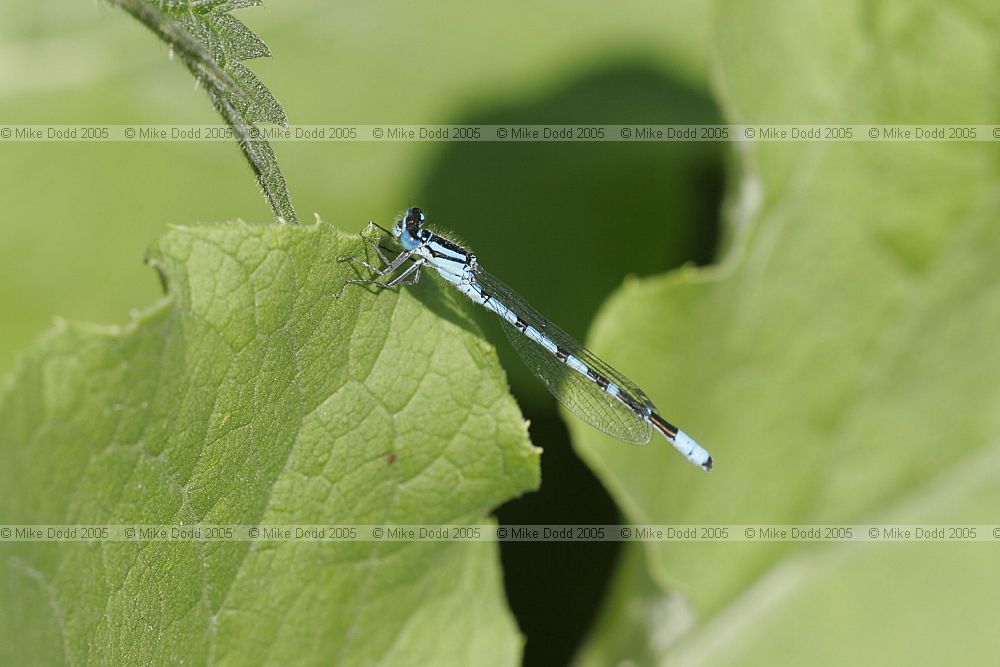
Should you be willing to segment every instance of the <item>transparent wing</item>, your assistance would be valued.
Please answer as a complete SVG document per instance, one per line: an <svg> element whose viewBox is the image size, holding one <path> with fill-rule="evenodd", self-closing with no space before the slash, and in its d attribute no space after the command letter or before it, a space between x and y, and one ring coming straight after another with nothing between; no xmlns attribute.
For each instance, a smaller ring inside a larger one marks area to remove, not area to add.
<svg viewBox="0 0 1000 667"><path fill-rule="evenodd" d="M595 382L561 362L551 353L524 335L512 324L500 317L505 332L512 345L524 362L561 404L587 423L611 436L630 444L643 445L649 442L652 434L651 425L621 402L604 391ZM500 300L523 320L595 371L608 379L633 398L637 404L655 411L655 406L637 386L588 350L571 336L548 321L528 304L512 289L486 271L477 268L476 281L483 290L492 297Z"/></svg>

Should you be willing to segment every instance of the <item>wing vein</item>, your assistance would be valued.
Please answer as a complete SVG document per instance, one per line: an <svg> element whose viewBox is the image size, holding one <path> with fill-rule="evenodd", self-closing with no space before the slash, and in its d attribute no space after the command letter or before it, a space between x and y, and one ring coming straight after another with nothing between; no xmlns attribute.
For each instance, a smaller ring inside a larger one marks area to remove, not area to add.
<svg viewBox="0 0 1000 667"><path fill-rule="evenodd" d="M522 333L514 324L493 309L498 306L494 303L489 309L498 314L504 330L512 346L526 364L560 403L588 424L627 443L640 445L648 443L651 438L652 430L648 421L602 388L591 378L571 368L542 346ZM511 288L488 272L477 267L475 274L475 286L493 300L498 300L525 323L618 387L639 409L649 413L657 410L645 393L623 375L588 350L574 338L542 316Z"/></svg>

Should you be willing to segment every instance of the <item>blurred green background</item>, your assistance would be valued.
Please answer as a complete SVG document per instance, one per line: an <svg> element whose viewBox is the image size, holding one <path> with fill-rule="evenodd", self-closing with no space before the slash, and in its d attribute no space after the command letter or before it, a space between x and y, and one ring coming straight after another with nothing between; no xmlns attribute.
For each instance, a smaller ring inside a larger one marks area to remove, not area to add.
<svg viewBox="0 0 1000 667"><path fill-rule="evenodd" d="M622 12L557 1L487 8L454 2L423 6L406 3L336 3L285 1L237 13L271 47L274 58L247 62L282 103L292 124L698 123L719 121L720 115L707 91L703 37L707 12L700 3L639 3ZM717 240L723 144L558 143L302 143L273 144L301 219L310 220L314 212L348 230L360 230L370 218L386 225L407 205L421 205L433 221L457 233L475 249L483 262L564 328L582 338L599 305L629 274L650 275L690 262L710 262ZM224 143L17 143L0 146L0 193L6 210L0 232L0 369L7 372L16 354L48 327L54 316L105 323L125 322L130 309L150 303L160 295L158 278L141 260L147 247L171 224L240 218L265 223L273 218L236 146ZM122 13L101 3L41 1L28 5L0 4L0 123L216 123L219 119L180 62L171 62L156 37ZM613 544L510 543L502 551L510 604L527 639L525 664L561 664L570 659L596 614L619 549ZM499 518L510 523L615 523L619 513L601 486L573 452L554 401L516 360L493 321L482 321L498 348L537 445L544 446L542 491L503 506Z"/></svg>

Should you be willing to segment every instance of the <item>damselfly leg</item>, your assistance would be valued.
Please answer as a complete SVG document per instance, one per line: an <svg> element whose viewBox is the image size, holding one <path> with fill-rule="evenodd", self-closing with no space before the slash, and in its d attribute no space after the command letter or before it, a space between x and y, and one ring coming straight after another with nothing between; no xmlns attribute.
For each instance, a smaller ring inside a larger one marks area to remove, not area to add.
<svg viewBox="0 0 1000 667"><path fill-rule="evenodd" d="M420 272L423 262L418 260L413 264L393 279L387 282L383 282L373 279L354 279L346 281L344 285L373 285L385 289L391 289L400 286L411 286L417 284L420 278ZM412 278L407 279L412 273Z"/></svg>
<svg viewBox="0 0 1000 667"><path fill-rule="evenodd" d="M395 272L409 260L413 259L415 249L400 251L391 261L383 251L388 249L383 248L378 241L370 238L366 232L375 228L384 229L374 223L369 223L368 227L359 234L376 252L383 265L379 267L372 266L366 259L354 256L342 256L337 258L338 264L350 261L361 265L376 275L384 277L389 276ZM372 285L385 289L390 289L400 286L416 285L420 278L420 269L424 263L424 259L415 259L413 264L401 273L387 282L383 282L373 279L355 279L347 280L335 297L338 299L348 285Z"/></svg>

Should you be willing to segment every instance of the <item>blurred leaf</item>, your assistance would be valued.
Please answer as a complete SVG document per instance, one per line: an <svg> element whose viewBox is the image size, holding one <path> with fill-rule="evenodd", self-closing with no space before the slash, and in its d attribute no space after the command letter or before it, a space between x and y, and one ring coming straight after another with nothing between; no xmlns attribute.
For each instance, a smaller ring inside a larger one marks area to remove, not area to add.
<svg viewBox="0 0 1000 667"><path fill-rule="evenodd" d="M23 357L0 395L0 523L303 524L408 524L480 521L493 506L538 484L538 460L492 350L432 280L417 288L425 307L410 292L373 294L361 287L332 298L352 271L331 258L364 251L356 237L346 237L328 224L254 226L238 223L174 229L150 254L169 286L168 295L122 330L62 323ZM235 663L240 664L470 664L511 665L518 661L521 641L504 601L495 545L446 543L152 543L5 543L0 554L0 662L7 665L46 662L117 664Z"/></svg>
<svg viewBox="0 0 1000 667"><path fill-rule="evenodd" d="M593 345L646 389L669 417L704 443L716 458L716 470L708 476L688 465L665 443L645 449L626 448L574 423L579 449L634 521L651 523L998 522L1000 461L1000 382L996 343L1000 322L1000 245L997 149L989 142L865 142L759 143L738 145L739 181L731 188L729 251L719 267L629 283L608 304L593 329ZM670 664L794 663L980 662L1000 650L993 630L999 620L994 595L1000 575L980 545L800 545L776 542L751 544L661 543L646 548L650 574L662 589L683 593L692 617L685 629L650 628L671 641L648 640ZM997 123L994 87L998 42L987 5L897 2L877 4L775 3L724 3L718 14L719 97L733 123ZM604 625L594 652L621 645L620 660L632 655ZM634 599L651 595L639 585Z"/></svg>
<svg viewBox="0 0 1000 667"><path fill-rule="evenodd" d="M262 122L287 125L287 118L281 106L269 90L241 61L261 57L269 57L270 53L263 41L229 12L235 9L261 5L260 0L174 0L167 3L150 0L110 0L141 22L169 46L172 55L177 55L208 94L213 105L230 126L239 145L255 174L266 198L279 218L292 224L298 221L285 181L270 144L258 136L255 125Z"/></svg>
<svg viewBox="0 0 1000 667"><path fill-rule="evenodd" d="M664 648L690 628L691 612L685 600L680 595L663 591L652 581L645 566L643 547L639 544L625 544L616 573L611 583L609 596L587 640L574 661L575 667L602 667L620 664L626 660L636 665L653 665L660 658Z"/></svg>

